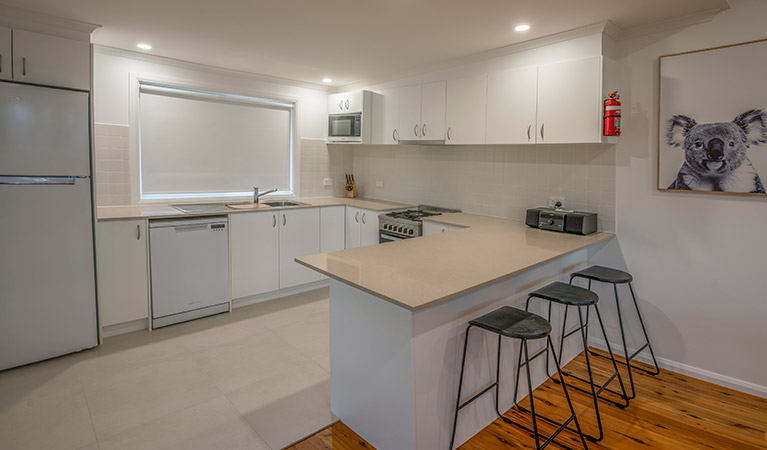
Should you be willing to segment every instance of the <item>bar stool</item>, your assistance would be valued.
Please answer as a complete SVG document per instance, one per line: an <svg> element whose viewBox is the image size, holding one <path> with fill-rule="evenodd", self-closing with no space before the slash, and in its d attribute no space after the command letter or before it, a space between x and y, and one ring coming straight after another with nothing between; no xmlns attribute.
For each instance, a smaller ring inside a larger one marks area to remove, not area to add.
<svg viewBox="0 0 767 450"><path fill-rule="evenodd" d="M588 448L579 424L565 384L562 379L562 386L571 414L569 418L549 437L540 435L538 431L537 419L540 415L536 414L533 396L529 364L534 359L542 354L551 347L555 364L559 371L559 363L550 338L551 326L549 322L537 315L508 306L504 306L496 310L470 321L466 332L453 427L449 450L453 449L459 411L495 387L495 409L497 414L505 422L516 426L534 435L537 450L541 450L553 441L559 433L565 429L570 422L574 422L585 450ZM517 368L517 382L521 366L525 366L527 378L530 406L533 428L531 429L502 415L498 408L501 344L503 336L520 340L520 353ZM461 392L466 359L469 332L474 326L498 334L498 349L496 373L495 381L480 392L461 404ZM527 344L527 340L534 340L547 338L547 347L530 357ZM540 437L546 438L545 442L541 446ZM522 354L523 350L526 361L522 362ZM557 444L569 448L562 444Z"/></svg>
<svg viewBox="0 0 767 450"><path fill-rule="evenodd" d="M569 337L576 333L580 332L587 367L588 379L583 378L565 370L560 370L560 374L576 379L589 384L590 391L573 384L566 384L571 388L592 395L598 429L598 436L584 435L594 443L603 440L604 436L598 399L611 403L620 408L628 407L629 401L622 379L612 352L608 343L608 350L613 365L614 371L603 384L595 384L589 356L588 343L588 313L590 305L594 307L603 334L607 342L605 331L597 304L599 299L597 294L584 288L560 282L553 282L529 294L525 309L529 310L531 300L537 298L548 301L548 320L551 321L552 309L552 304L557 303L565 306L564 318L562 324L559 353L561 358L565 338ZM576 307L578 312L579 326L569 331L566 331L568 310L572 306ZM611 399L600 397L604 390L617 395L623 399L623 403L619 403ZM622 392L617 392L607 387L617 378ZM582 313L582 308L586 308L587 313L585 322ZM547 422L558 424L553 420L543 417ZM548 376L556 383L561 382L550 375ZM549 372L547 355L546 364L547 375Z"/></svg>
<svg viewBox="0 0 767 450"><path fill-rule="evenodd" d="M611 283L613 285L622 341L626 362L618 361L617 362L627 367L631 389L631 395L628 399L632 399L636 396L632 372L632 368L654 376L660 374L660 369L658 365L641 315L631 282L633 281L632 275L626 272L615 269L595 265L571 274L570 279L570 283L576 278L584 278L588 280L588 285L590 290L592 281L607 283ZM626 341L617 286L619 284L628 284L633 301L646 342L646 343L629 356ZM629 362L646 348L648 348L656 370L651 371L638 366L634 366ZM593 352L591 354L598 357L605 358L603 355ZM608 342L606 335L605 336L605 342Z"/></svg>

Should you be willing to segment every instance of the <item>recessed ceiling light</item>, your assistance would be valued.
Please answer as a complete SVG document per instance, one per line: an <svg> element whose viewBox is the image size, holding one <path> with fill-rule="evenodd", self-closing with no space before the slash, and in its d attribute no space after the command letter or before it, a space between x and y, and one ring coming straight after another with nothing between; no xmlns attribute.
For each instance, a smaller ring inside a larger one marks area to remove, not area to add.
<svg viewBox="0 0 767 450"><path fill-rule="evenodd" d="M519 25L515 27L515 31L520 32L526 31L530 29L530 26L525 24L521 25Z"/></svg>
<svg viewBox="0 0 767 450"><path fill-rule="evenodd" d="M325 83L331 83L333 80L330 78L326 78L328 77L322 79L324 80L321 80Z"/></svg>
<svg viewBox="0 0 767 450"><path fill-rule="evenodd" d="M146 50L151 50L152 48L152 46L148 44L144 43L140 43L136 45L139 49Z"/></svg>

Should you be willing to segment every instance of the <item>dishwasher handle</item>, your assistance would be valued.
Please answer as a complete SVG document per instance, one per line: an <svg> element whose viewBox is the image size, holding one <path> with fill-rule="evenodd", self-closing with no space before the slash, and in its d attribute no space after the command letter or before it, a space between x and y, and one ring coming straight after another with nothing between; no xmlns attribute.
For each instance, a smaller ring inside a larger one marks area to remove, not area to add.
<svg viewBox="0 0 767 450"><path fill-rule="evenodd" d="M188 224L173 226L173 229L177 232L182 231L207 230L209 224L205 223L203 224Z"/></svg>

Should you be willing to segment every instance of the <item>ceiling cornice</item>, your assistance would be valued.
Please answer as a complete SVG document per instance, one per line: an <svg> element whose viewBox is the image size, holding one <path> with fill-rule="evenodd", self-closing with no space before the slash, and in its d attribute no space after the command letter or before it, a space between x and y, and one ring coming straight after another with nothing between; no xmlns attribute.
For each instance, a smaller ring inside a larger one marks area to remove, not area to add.
<svg viewBox="0 0 767 450"><path fill-rule="evenodd" d="M165 57L100 45L94 45L94 51L98 53L122 57L191 70L200 71L270 83L316 90L327 92L331 91L331 87L326 85L272 76L237 70L224 68Z"/></svg>
<svg viewBox="0 0 767 450"><path fill-rule="evenodd" d="M92 32L101 27L100 25L39 13L7 6L0 5L0 25L12 28L16 28L64 37L69 39L84 40L90 42L90 36Z"/></svg>

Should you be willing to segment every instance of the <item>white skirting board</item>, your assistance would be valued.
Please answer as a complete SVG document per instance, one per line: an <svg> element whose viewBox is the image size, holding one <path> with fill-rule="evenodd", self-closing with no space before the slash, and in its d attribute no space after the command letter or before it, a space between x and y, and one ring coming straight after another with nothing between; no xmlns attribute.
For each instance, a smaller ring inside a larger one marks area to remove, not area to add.
<svg viewBox="0 0 767 450"><path fill-rule="evenodd" d="M767 386L763 386L706 370L664 358L656 356L658 364L661 368L718 385L763 398L767 398ZM606 351L605 341L602 339L597 339L593 337L589 337L589 345ZM634 358L635 360L652 365L652 360L647 349ZM618 354L617 349L622 349L622 344L613 342L609 344L617 356ZM628 348L629 353L632 354L637 350L633 348Z"/></svg>

